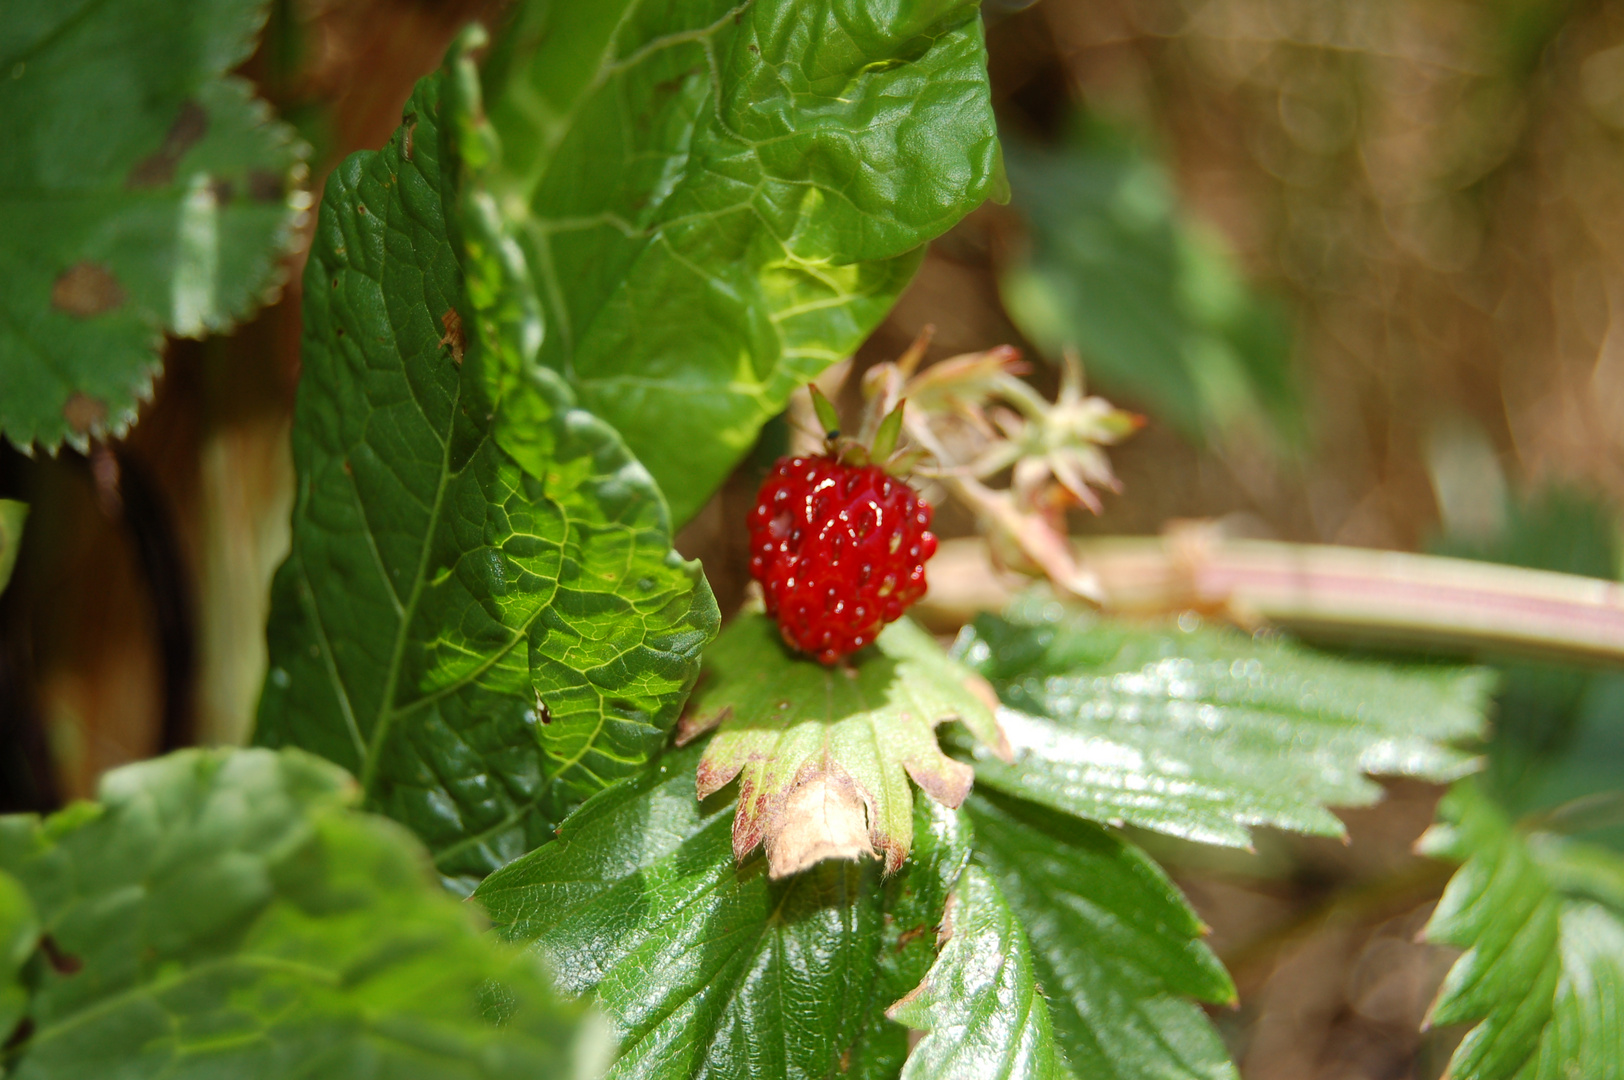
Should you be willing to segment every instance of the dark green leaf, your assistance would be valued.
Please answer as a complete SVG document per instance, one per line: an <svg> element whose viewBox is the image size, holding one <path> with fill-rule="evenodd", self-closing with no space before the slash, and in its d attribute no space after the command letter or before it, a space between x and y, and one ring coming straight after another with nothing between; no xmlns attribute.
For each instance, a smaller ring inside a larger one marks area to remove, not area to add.
<svg viewBox="0 0 1624 1080"><path fill-rule="evenodd" d="M1030 223L1031 245L1027 257L1008 268L999 283L1006 307L1024 334L1052 357L1069 347L1080 351L1091 382L1110 393L1129 396L1195 439L1250 415L1268 418L1283 435L1296 436L1300 423L1288 331L1277 313L1250 293L1217 236L1184 218L1164 167L1125 134L1095 122L1081 126L1064 147L1048 150L1012 142L1007 158L1014 203Z"/></svg>
<svg viewBox="0 0 1624 1080"><path fill-rule="evenodd" d="M907 1049L906 1030L884 1019L884 1010L918 983L930 965L945 900L968 855L954 814L922 799L915 812L919 843L904 871L882 879L876 863L825 862L784 880L770 881L763 858L735 863L730 836L731 803L718 796L700 803L696 796L697 747L668 755L647 771L592 798L561 826L558 839L485 879L476 894L510 938L535 942L572 991L593 988L624 1044L611 1077L690 1077L895 1076Z"/></svg>
<svg viewBox="0 0 1624 1080"><path fill-rule="evenodd" d="M196 337L225 328L252 311L278 283L279 262L309 197L296 188L302 150L287 127L272 121L246 80L223 75L249 58L268 6L265 0L79 2L0 5L0 219L7 223L0 240L0 428L16 446L56 448L64 439L82 449L91 437L124 432L157 372L162 334Z"/></svg>
<svg viewBox="0 0 1624 1080"><path fill-rule="evenodd" d="M0 819L0 867L24 884L47 937L30 964L35 984L28 1005L30 1026L2 1059L16 1080L68 1077L251 1078L393 1076L448 1078L553 1076L565 1067L579 1009L558 1004L534 960L499 947L433 879L421 846L394 823L348 810L354 787L341 770L300 752L245 751L185 752L111 772L102 782L100 805L79 804L42 823L33 818Z"/></svg>
<svg viewBox="0 0 1624 1080"><path fill-rule="evenodd" d="M1440 1025L1479 1021L1460 1043L1449 1065L1453 1080L1571 1080L1619 1080L1624 1068L1624 861L1617 854L1546 834L1517 831L1475 786L1458 785L1439 810L1448 823L1434 828L1421 842L1427 853L1466 860L1445 891L1424 933L1428 940L1466 949L1446 978L1430 1014L1430 1023Z"/></svg>
<svg viewBox="0 0 1624 1080"><path fill-rule="evenodd" d="M863 0L688 0L652 5L616 0L588 3L533 0L520 9L487 74L492 119L504 144L507 180L498 197L515 218L550 321L542 359L570 380L586 407L612 421L653 471L681 522L701 506L796 386L850 353L884 315L918 266L921 245L949 227L990 193L998 156L976 0L909 0L876 6Z"/></svg>
<svg viewBox="0 0 1624 1080"><path fill-rule="evenodd" d="M966 806L975 829L976 859L999 884L1030 940L1036 977L1048 999L1055 1039L1078 1076L1105 1080L1232 1080L1237 1075L1219 1038L1194 1000L1233 1004L1236 990L1221 964L1199 939L1205 928L1174 885L1146 854L1104 829L1025 804L973 795Z"/></svg>
<svg viewBox="0 0 1624 1080"><path fill-rule="evenodd" d="M671 551L668 513L653 482L608 425L575 406L569 390L553 372L523 365L524 300L504 293L503 262L477 205L468 202L468 250L455 212L464 208L461 154L478 147L471 69L459 59L449 71L424 80L407 106L405 124L384 150L350 157L330 178L305 278L304 365L295 420L294 453L298 474L292 553L276 577L270 633L271 666L260 708L257 741L312 749L359 774L367 804L409 824L429 844L443 873L468 888L483 874L543 841L566 808L637 766L659 747L698 671L699 652L716 630L717 609L698 567Z"/></svg>
<svg viewBox="0 0 1624 1080"><path fill-rule="evenodd" d="M980 866L969 866L955 891L951 915L951 933L923 984L889 1011L891 1019L928 1032L911 1053L903 1073L904 1080L1040 1080L1072 1076L1055 1046L1049 1006L1036 984L1030 946L1026 934L996 884Z"/></svg>
<svg viewBox="0 0 1624 1080"><path fill-rule="evenodd" d="M1012 766L970 747L978 782L1097 821L1129 823L1202 842L1247 846L1251 825L1265 824L1314 834L1343 835L1343 825L1326 807L1368 804L1381 792L1365 773L1450 779L1472 769L1475 760L1448 743L1480 734L1491 677L1480 669L1357 662L1224 629L1104 621L1035 600L1002 617L982 615L962 636L956 652L993 682L1006 706L998 718L1017 755Z"/></svg>
<svg viewBox="0 0 1624 1080"><path fill-rule="evenodd" d="M885 627L872 647L853 655L848 664L832 669L786 649L775 622L758 611L738 617L705 654L705 679L679 729L679 743L719 726L699 765L698 791L704 798L740 777L740 794L733 832L734 854L740 860L764 843L773 877L795 872L824 857L880 853L888 873L897 871L910 850L915 814L909 776L940 804L955 809L969 792L973 771L940 751L935 726L951 719L960 720L974 736L995 749L1004 747L990 707L965 686L970 675L947 657L932 638L906 618Z"/></svg>

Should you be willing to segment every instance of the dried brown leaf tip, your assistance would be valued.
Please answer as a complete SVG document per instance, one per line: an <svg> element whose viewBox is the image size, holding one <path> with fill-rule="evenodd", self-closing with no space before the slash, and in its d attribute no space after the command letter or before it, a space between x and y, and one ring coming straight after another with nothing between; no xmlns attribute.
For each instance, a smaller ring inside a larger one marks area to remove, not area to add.
<svg viewBox="0 0 1624 1080"><path fill-rule="evenodd" d="M782 877L829 858L881 857L887 874L901 868L913 840L913 795L909 779L940 804L955 808L967 795L974 778L971 767L942 753L934 728L955 719L995 750L1008 747L991 708L967 683L965 671L945 655L933 639L905 618L888 626L874 646L832 669L786 651L770 618L751 611L729 626L706 653L707 679L677 730L679 744L716 730L698 768L698 796L704 799L738 778L739 796L733 827L733 852L740 861L765 846L770 876Z"/></svg>

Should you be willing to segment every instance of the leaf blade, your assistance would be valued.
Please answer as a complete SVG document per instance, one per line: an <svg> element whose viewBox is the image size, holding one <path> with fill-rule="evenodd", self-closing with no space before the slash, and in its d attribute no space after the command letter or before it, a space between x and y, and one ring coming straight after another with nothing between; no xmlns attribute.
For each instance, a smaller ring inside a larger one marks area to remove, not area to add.
<svg viewBox="0 0 1624 1080"><path fill-rule="evenodd" d="M701 803L695 790L698 749L689 747L592 798L561 826L558 839L485 879L475 894L507 937L536 944L576 991L592 989L622 1039L623 1053L611 1077L823 1075L836 1069L860 1078L895 1075L907 1050L906 1031L884 1020L883 1009L918 982L932 960L932 934L969 851L954 816L921 802L916 819L922 851L902 873L882 881L874 864L827 863L785 881L770 882L760 858L737 867L732 857L728 803L718 796Z"/></svg>
<svg viewBox="0 0 1624 1080"><path fill-rule="evenodd" d="M105 1075L353 1076L369 1067L429 1077L518 1077L565 1067L578 1009L560 1005L534 963L491 945L461 906L431 880L421 847L395 824L348 810L354 787L340 769L300 752L187 751L115 771L103 780L100 805L81 804L46 820L0 818L0 865L26 887L52 942L29 1004L32 1029L7 1052L17 1077Z"/></svg>
<svg viewBox="0 0 1624 1080"><path fill-rule="evenodd" d="M356 154L332 174L306 273L305 367L296 410L295 461L299 478L292 551L274 583L270 666L255 736L264 745L301 745L357 772L369 804L413 827L435 852L443 873L466 889L483 874L543 841L568 806L636 767L658 748L698 670L698 652L717 626L715 603L696 563L685 563L671 550L669 518L657 488L611 427L577 407L562 380L544 369L524 366L523 348L509 343L489 294L471 303L468 283L493 286L488 260L462 246L479 222L463 227L466 176L461 158L479 111L462 93L471 76L461 58L417 87L402 130L381 152Z"/></svg>
<svg viewBox="0 0 1624 1080"><path fill-rule="evenodd" d="M292 245L309 197L301 189L304 150L287 126L272 120L245 80L225 74L249 58L267 10L264 0L214 0L182 9L168 4L8 6L0 21L0 56L10 77L0 83L0 135L9 149L0 167L0 213L10 224L0 242L0 273L9 283L0 305L0 381L8 388L0 407L0 428L18 448L86 447L89 439L126 431L158 368L163 334L196 337L226 328L256 308L280 283L280 258ZM153 39L167 42L160 52L147 47Z"/></svg>
<svg viewBox="0 0 1624 1080"><path fill-rule="evenodd" d="M1100 827L1069 820L1052 811L1014 800L974 795L965 806L976 831L976 860L999 884L1030 939L1036 977L1046 991L1056 1040L1076 1074L1126 1080L1233 1080L1236 1074L1220 1039L1196 1003L1233 1004L1236 989L1222 965L1200 940L1206 929L1164 872L1139 849Z"/></svg>
<svg viewBox="0 0 1624 1080"><path fill-rule="evenodd" d="M787 651L774 620L757 611L738 616L706 652L707 676L677 731L680 744L716 727L699 766L699 793L705 797L739 776L740 794L734 828L734 852L740 860L763 842L774 877L800 870L820 858L880 853L889 873L899 869L910 848L914 813L909 777L940 804L955 809L967 794L973 773L941 752L933 729L951 718L996 749L1002 737L990 710L966 685L967 673L950 660L927 634L906 618L886 626L872 646L841 667L830 668ZM820 800L827 789L830 809L808 814L800 804L805 798Z"/></svg>
<svg viewBox="0 0 1624 1080"><path fill-rule="evenodd" d="M969 866L955 891L951 934L922 984L888 1011L889 1018L929 1033L914 1048L903 1071L903 1080L930 1078L1059 1078L1072 1076L1056 1046L1048 1005L1036 984L1030 946L1023 929L993 879L981 867Z"/></svg>
<svg viewBox="0 0 1624 1080"><path fill-rule="evenodd" d="M921 245L949 227L990 193L998 159L977 4L968 0L926 0L877 9L847 0L689 1L648 9L620 0L591 6L532 2L521 11L486 82L509 173L503 201L527 206L520 237L547 308L551 332L541 348L543 361L568 377L586 406L614 423L655 473L680 523L697 510L795 388L850 352L884 315L918 266Z"/></svg>
<svg viewBox="0 0 1624 1080"><path fill-rule="evenodd" d="M1517 830L1474 784L1461 784L1448 794L1439 810L1443 822L1421 839L1424 853L1464 859L1423 931L1424 939L1465 949L1449 972L1428 1015L1431 1025L1474 1023L1450 1058L1449 1074L1459 1080L1556 1080L1577 1075L1612 1080L1624 1075L1624 1026L1615 1007L1624 978L1624 896L1624 861L1614 852L1543 833Z"/></svg>
<svg viewBox="0 0 1624 1080"><path fill-rule="evenodd" d="M963 747L985 784L1092 820L1129 823L1202 842L1249 847L1251 826L1261 824L1321 835L1342 836L1342 825L1327 806L1369 804L1380 792L1365 773L1452 779L1475 767L1475 759L1449 744L1479 734L1492 677L1482 670L1421 666L1408 669L1331 657L1284 642L1258 641L1232 631L1137 625L1093 619L1034 601L1004 617L982 616L963 634L955 651L994 683L1005 705L999 718L1017 753L1016 765L1004 765L980 750Z"/></svg>

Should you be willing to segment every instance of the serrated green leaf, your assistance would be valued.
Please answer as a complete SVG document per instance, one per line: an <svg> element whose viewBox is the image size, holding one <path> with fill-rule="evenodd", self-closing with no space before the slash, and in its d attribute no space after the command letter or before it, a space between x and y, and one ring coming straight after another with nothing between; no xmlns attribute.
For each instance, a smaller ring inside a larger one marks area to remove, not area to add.
<svg viewBox="0 0 1624 1080"><path fill-rule="evenodd" d="M883 879L876 864L824 863L785 880L769 881L764 859L737 864L731 850L728 802L719 796L700 802L694 782L699 750L689 747L591 799L561 825L558 839L488 877L475 894L510 939L534 942L571 990L595 989L598 1003L613 1020L624 1047L610 1077L735 1077L762 1080L793 1076L895 1077L908 1048L905 1029L884 1019L884 1009L917 984L929 966L947 894L969 855L954 814L922 801L915 814L920 844L904 871Z"/></svg>
<svg viewBox="0 0 1624 1080"><path fill-rule="evenodd" d="M498 201L515 218L550 321L542 360L569 378L586 407L614 422L658 479L680 523L700 507L798 385L851 352L886 313L918 266L922 244L954 224L990 192L998 156L976 0L912 0L876 6L861 0L691 0L655 5L623 0L583 3L531 0L516 16L485 76L493 120L504 146L506 181Z"/></svg>
<svg viewBox="0 0 1624 1080"><path fill-rule="evenodd" d="M1127 823L1202 842L1242 847L1250 844L1249 826L1266 825L1319 835L1343 836L1343 825L1326 807L1369 804L1381 791L1365 774L1451 779L1475 768L1475 758L1449 744L1480 735L1493 676L1481 669L1380 663L1339 658L1280 640L1257 639L1229 629L1108 621L1034 601L1003 617L982 615L962 634L955 653L992 682L1006 706L998 718L1016 753L1013 765L961 743L977 769L977 782L1096 821Z"/></svg>
<svg viewBox="0 0 1624 1080"><path fill-rule="evenodd" d="M1148 856L1110 831L1019 801L973 795L965 806L976 833L976 859L999 884L1030 939L1036 977L1047 996L1056 1041L1078 1076L1101 1080L1234 1080L1236 1073L1217 1034L1195 1002L1234 1003L1236 990L1223 966L1199 938L1207 931L1176 887Z"/></svg>
<svg viewBox="0 0 1624 1080"><path fill-rule="evenodd" d="M48 939L32 963L37 981L28 1004L29 1026L0 1059L17 1080L77 1076L240 1078L399 1076L446 1078L551 1076L565 1068L579 1007L560 1005L534 960L496 945L433 879L422 847L394 823L348 810L354 785L338 768L297 751L183 752L109 773L101 783L101 805L71 808L42 823L33 818L0 818L0 867L24 884Z"/></svg>
<svg viewBox="0 0 1624 1080"><path fill-rule="evenodd" d="M697 673L699 653L719 620L698 563L685 563L671 550L668 512L653 481L607 424L577 407L562 380L542 367L524 367L524 301L504 293L502 253L463 198L460 153L476 143L472 74L460 59L418 85L399 133L382 151L350 157L330 178L304 282L304 364L295 419L294 452L298 481L291 554L273 584L269 674L260 707L256 741L311 749L359 774L367 804L409 825L429 844L443 873L462 887L543 841L568 807L636 768L659 747Z"/></svg>
<svg viewBox="0 0 1624 1080"><path fill-rule="evenodd" d="M1040 1080L1072 1076L1056 1046L1048 1004L1036 983L1030 946L1025 932L993 879L980 867L970 866L955 889L950 919L951 931L925 981L887 1013L893 1020L928 1032L911 1053L902 1074L904 1080Z"/></svg>
<svg viewBox="0 0 1624 1080"><path fill-rule="evenodd" d="M1014 205L1028 221L1031 242L1025 256L1009 264L998 284L1007 310L1025 335L1052 358L1069 348L1080 351L1091 381L1109 393L1131 397L1195 440L1250 417L1268 420L1285 436L1301 435L1289 329L1277 311L1249 291L1218 235L1186 219L1166 169L1129 134L1097 121L1080 123L1065 145L1050 150L1014 141L1005 150Z"/></svg>
<svg viewBox="0 0 1624 1080"><path fill-rule="evenodd" d="M266 0L210 0L187 4L145 0L132 3L8 3L0 11L0 217L7 223L0 244L0 429L18 447L74 445L128 428L157 371L162 334L196 337L227 327L253 310L278 283L279 262L309 197L295 186L303 150L288 127L274 121L245 80L224 74L248 59L267 13Z"/></svg>
<svg viewBox="0 0 1624 1080"><path fill-rule="evenodd" d="M1003 746L991 709L965 685L969 674L949 659L931 637L906 618L885 627L872 647L853 655L846 666L827 667L787 649L773 620L758 611L739 616L705 653L705 678L678 730L679 744L717 727L699 766L698 791L704 798L739 777L740 794L733 832L733 851L739 860L764 843L773 877L797 871L823 858L881 854L888 873L898 870L909 851L915 814L909 776L939 804L956 809L970 789L973 771L942 753L934 728L947 720L960 720L974 736L996 750Z"/></svg>
<svg viewBox="0 0 1624 1080"><path fill-rule="evenodd" d="M0 499L0 593L5 590L14 568L29 510L29 504L15 500Z"/></svg>
<svg viewBox="0 0 1624 1080"><path fill-rule="evenodd" d="M1447 824L1434 827L1421 842L1425 853L1466 860L1447 887L1424 932L1425 939L1466 949L1447 975L1428 1018L1432 1025L1478 1022L1458 1045L1448 1069L1453 1080L1572 1080L1617 1080L1624 1075L1624 1025L1619 1006L1624 997L1624 860L1614 853L1550 835L1517 831L1474 785L1457 785L1439 809Z"/></svg>

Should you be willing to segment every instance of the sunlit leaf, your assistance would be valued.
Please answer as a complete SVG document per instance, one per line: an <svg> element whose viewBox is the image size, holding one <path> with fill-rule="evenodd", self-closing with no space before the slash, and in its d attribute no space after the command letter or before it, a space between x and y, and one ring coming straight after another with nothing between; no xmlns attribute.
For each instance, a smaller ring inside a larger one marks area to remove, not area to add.
<svg viewBox="0 0 1624 1080"><path fill-rule="evenodd" d="M922 244L945 230L989 195L998 161L976 0L906 0L877 6L864 0L687 0L651 5L625 0L532 0L520 8L487 69L486 85L508 175L498 201L515 219L549 319L542 359L570 380L585 406L613 423L658 479L680 523L701 506L796 386L854 350L894 302L918 265Z"/></svg>
<svg viewBox="0 0 1624 1080"><path fill-rule="evenodd" d="M904 1080L1040 1080L1072 1076L1055 1046L1048 1002L1036 984L1031 948L1025 932L993 879L979 866L968 867L954 894L950 935L921 985L888 1012L892 1019L928 1033L911 1052L903 1074Z"/></svg>
<svg viewBox="0 0 1624 1080"><path fill-rule="evenodd" d="M560 827L558 839L486 878L475 895L510 939L535 943L571 990L593 989L624 1047L610 1077L734 1077L761 1080L795 1076L895 1077L907 1050L907 1030L885 1019L884 1010L918 983L930 964L946 898L968 855L955 815L924 799L916 806L916 851L901 872L883 878L877 863L826 862L784 880L770 881L763 857L736 864L730 838L731 803L722 796L696 799L697 748L689 748L592 798Z"/></svg>
<svg viewBox="0 0 1624 1080"><path fill-rule="evenodd" d="M703 683L678 731L682 743L716 727L699 766L698 794L706 797L738 777L740 794L733 832L733 850L739 860L764 843L773 876L794 872L823 858L881 854L888 873L900 868L910 849L915 815L909 777L942 806L957 808L968 793L973 776L971 768L943 754L934 728L954 719L995 750L1003 746L990 706L967 687L968 673L948 658L929 636L906 618L886 627L873 645L833 668L786 649L774 620L756 611L738 617L706 652Z"/></svg>
<svg viewBox="0 0 1624 1080"><path fill-rule="evenodd" d="M553 1076L566 1069L579 1008L558 1003L535 961L497 945L437 883L419 844L395 823L347 809L354 787L340 769L300 752L243 751L185 752L111 772L103 781L98 805L79 804L43 822L29 816L0 819L0 881L20 881L43 929L27 938L31 987L26 1019L1 1056L11 1077L242 1078L408 1076L420 1079ZM0 927L14 910L0 890Z"/></svg>
<svg viewBox="0 0 1624 1080"><path fill-rule="evenodd" d="M289 128L273 120L246 80L225 74L248 59L269 6L266 0L232 0L33 3L0 4L0 221L0 401L0 431L17 446L55 448L65 440L82 449L90 438L125 431L154 380L163 334L196 337L228 327L260 305L279 283L279 263L309 197L297 188L303 151Z"/></svg>
<svg viewBox="0 0 1624 1080"><path fill-rule="evenodd" d="M1047 999L1055 1040L1078 1076L1101 1080L1234 1080L1236 1073L1223 1045L1196 1002L1233 1004L1236 990L1223 966L1199 939L1206 930L1179 891L1142 851L1105 829L1025 803L975 795L966 805L975 830L976 861L997 881L1030 941L1035 975Z"/></svg>
<svg viewBox="0 0 1624 1080"><path fill-rule="evenodd" d="M523 368L523 347L503 344L523 323L492 290L503 287L498 261L464 197L462 160L478 112L465 59L418 85L399 132L381 152L352 155L330 178L305 278L303 369L295 418L294 456L298 474L292 553L275 578L269 668L255 739L269 745L296 744L344 765L360 777L366 804L408 824L429 844L443 873L467 888L485 873L542 842L568 807L637 767L660 745L698 671L699 651L716 630L717 609L698 567L671 551L668 511L650 477L607 424L577 407L564 381L543 367Z"/></svg>
<svg viewBox="0 0 1624 1080"><path fill-rule="evenodd" d="M982 615L962 634L956 653L993 683L1005 705L998 717L1016 755L1008 766L980 748L961 746L976 766L977 782L1090 819L1124 822L1208 843L1247 846L1253 824L1335 836L1345 831L1328 807L1368 804L1381 790L1366 774L1452 779L1474 768L1474 758L1451 744L1480 734L1492 678L1484 670L1444 666L1406 666L1344 659L1277 640L1256 639L1232 630L1114 622L1033 600L1004 617Z"/></svg>

